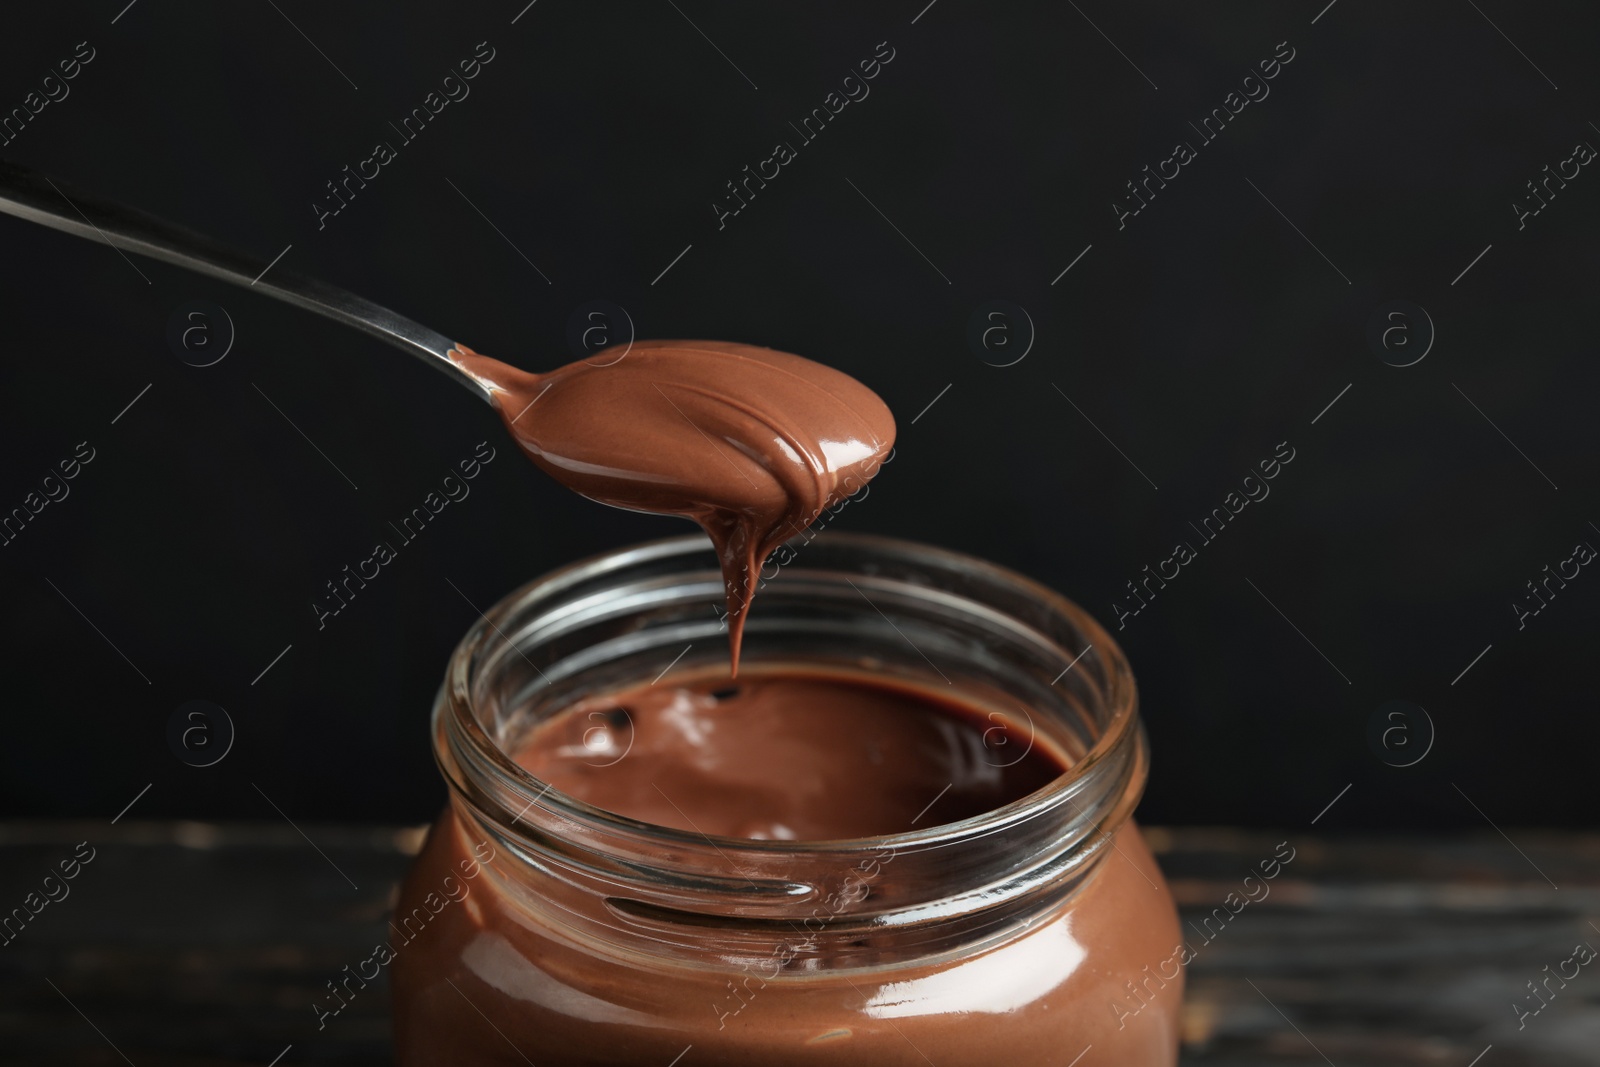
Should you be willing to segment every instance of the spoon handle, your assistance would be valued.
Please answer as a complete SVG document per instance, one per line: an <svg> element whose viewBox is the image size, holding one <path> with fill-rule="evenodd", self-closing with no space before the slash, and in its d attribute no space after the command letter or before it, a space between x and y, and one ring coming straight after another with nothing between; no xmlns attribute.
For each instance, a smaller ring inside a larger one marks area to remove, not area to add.
<svg viewBox="0 0 1600 1067"><path fill-rule="evenodd" d="M0 160L0 211L41 225L184 267L270 296L356 328L416 356L492 404L491 392L452 360L449 353L456 347L452 340L390 310L347 291L225 247L211 239L145 213L65 189L45 175Z"/></svg>

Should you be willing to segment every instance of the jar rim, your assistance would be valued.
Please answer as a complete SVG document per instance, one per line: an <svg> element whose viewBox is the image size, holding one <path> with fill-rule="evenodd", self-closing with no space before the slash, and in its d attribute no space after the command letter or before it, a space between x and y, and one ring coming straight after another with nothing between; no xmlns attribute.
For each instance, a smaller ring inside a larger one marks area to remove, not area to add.
<svg viewBox="0 0 1600 1067"><path fill-rule="evenodd" d="M931 560L976 572L1029 596L1063 619L1087 641L1084 651L1065 665L1052 687L1092 651L1102 664L1107 717L1091 744L1053 781L1009 803L957 821L905 832L835 839L777 840L724 836L648 823L601 808L560 791L516 763L478 720L471 702L478 658L493 634L509 642L502 625L525 605L546 599L612 571L709 547L709 539L701 534L676 535L597 554L554 569L510 592L481 615L453 651L434 716L435 756L458 795L464 790L452 767L465 754L475 769L490 776L499 789L527 806L509 822L521 820L535 805L582 827L625 838L697 849L706 845L722 854L825 854L846 856L892 850L898 853L918 852L984 836L1011 825L1043 817L1072 801L1113 753L1127 753L1133 793L1115 805L1118 823L1129 814L1143 786L1144 736L1139 722L1136 684L1124 653L1106 629L1083 608L1048 586L1008 568L971 555L911 540L866 533L828 531L815 537L831 546ZM451 738L467 742L466 751L449 744Z"/></svg>

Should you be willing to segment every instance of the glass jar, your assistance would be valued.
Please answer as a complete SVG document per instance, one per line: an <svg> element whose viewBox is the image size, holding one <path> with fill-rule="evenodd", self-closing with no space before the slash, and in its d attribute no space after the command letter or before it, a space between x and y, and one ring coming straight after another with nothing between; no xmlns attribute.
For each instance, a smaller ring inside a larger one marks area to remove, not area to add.
<svg viewBox="0 0 1600 1067"><path fill-rule="evenodd" d="M389 943L399 1064L660 1067L834 1065L1169 1067L1176 1062L1182 970L1165 968L1181 941L1171 894L1130 816L1145 783L1148 756L1131 671L1113 640L1087 613L1047 588L983 561L920 543L831 533L785 546L767 564L745 640L742 674L797 667L886 677L956 697L995 724L985 749L997 764L1022 758L1017 745L1047 744L1071 768L1044 788L984 815L892 836L820 842L709 837L618 817L553 790L508 757L530 728L583 699L727 661L720 572L707 539L691 535L618 551L564 568L513 593L472 628L454 654L433 713L433 743L451 798L400 892Z"/></svg>

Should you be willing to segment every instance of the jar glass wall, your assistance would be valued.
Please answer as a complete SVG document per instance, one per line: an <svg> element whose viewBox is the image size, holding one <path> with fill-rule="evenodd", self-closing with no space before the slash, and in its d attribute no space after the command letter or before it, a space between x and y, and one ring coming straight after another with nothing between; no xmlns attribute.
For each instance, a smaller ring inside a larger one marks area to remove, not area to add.
<svg viewBox="0 0 1600 1067"><path fill-rule="evenodd" d="M432 717L435 751L451 798L401 891L391 945L397 1051L400 1064L725 1065L1064 1064L1092 1044L1080 1066L1167 1067L1175 1062L1182 975L1158 970L1180 941L1172 899L1130 816L1144 785L1148 760L1132 675L1112 638L1082 610L1039 584L981 561L914 542L827 534L787 545L769 561L747 631L740 679L804 671L879 679L963 705L988 723L984 758L1004 766L1038 745L1068 769L1043 789L973 818L879 837L819 842L723 838L645 824L590 806L539 781L508 756L534 727L585 699L646 684L671 663L671 675L726 667L720 569L706 539L689 536L627 549L562 569L509 596L468 633L452 659Z"/></svg>

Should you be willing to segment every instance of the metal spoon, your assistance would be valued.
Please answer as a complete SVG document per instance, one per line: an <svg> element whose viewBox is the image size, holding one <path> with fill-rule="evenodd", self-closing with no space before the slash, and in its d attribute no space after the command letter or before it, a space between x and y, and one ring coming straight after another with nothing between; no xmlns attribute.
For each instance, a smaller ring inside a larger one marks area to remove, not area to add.
<svg viewBox="0 0 1600 1067"><path fill-rule="evenodd" d="M492 392L453 361L449 354L456 346L451 340L389 309L324 282L283 269L267 270L273 264L225 247L211 239L145 213L63 188L45 175L0 160L0 212L88 239L101 239L115 247L181 266L273 297L359 329L417 357L492 404Z"/></svg>

